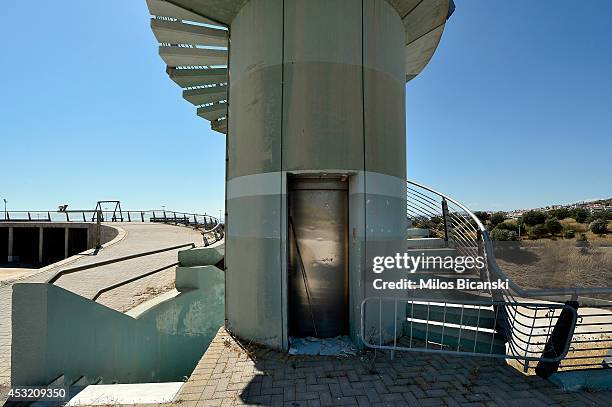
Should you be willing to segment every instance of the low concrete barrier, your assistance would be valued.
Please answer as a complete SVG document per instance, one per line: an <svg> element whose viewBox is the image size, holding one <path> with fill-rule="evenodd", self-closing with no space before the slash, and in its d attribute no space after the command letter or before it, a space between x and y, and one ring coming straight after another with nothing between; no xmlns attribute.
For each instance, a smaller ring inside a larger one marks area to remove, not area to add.
<svg viewBox="0 0 612 407"><path fill-rule="evenodd" d="M101 305L56 286L44 283L18 283L13 286L12 319L12 366L11 379L14 386L45 385L64 374L64 383L69 384L84 375L86 383L91 383L101 377L103 382L135 383L177 381L190 374L224 320L224 299L223 272L211 266L190 271L193 289L184 288L181 294L146 311L136 319Z"/></svg>
<svg viewBox="0 0 612 407"><path fill-rule="evenodd" d="M214 265L220 262L224 257L224 247L225 239L206 247L198 247L191 249L179 251L178 257L180 265L186 267Z"/></svg>

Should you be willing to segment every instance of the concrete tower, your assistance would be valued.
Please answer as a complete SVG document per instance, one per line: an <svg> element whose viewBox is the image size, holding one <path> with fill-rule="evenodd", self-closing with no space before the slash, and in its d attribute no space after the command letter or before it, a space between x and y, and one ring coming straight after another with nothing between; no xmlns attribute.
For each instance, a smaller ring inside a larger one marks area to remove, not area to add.
<svg viewBox="0 0 612 407"><path fill-rule="evenodd" d="M405 251L406 226L405 83L416 76L431 59L454 6L450 0L213 0L149 1L153 28L171 77L187 90L184 96L199 107L199 114L213 122L213 128L227 132L226 326L237 335L276 348L288 348L288 336L313 336L326 337L347 334L358 337L361 301L372 293L371 257ZM204 43L206 35L217 43ZM225 64L214 59L226 57Z"/></svg>

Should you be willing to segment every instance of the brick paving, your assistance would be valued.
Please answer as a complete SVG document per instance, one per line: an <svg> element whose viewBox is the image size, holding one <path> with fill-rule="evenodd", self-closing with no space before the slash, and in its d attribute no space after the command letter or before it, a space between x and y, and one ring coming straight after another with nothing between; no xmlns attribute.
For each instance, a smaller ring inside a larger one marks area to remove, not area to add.
<svg viewBox="0 0 612 407"><path fill-rule="evenodd" d="M222 327L172 405L184 407L249 405L264 406L316 407L321 406L463 406L468 407L508 406L527 407L550 406L612 406L612 392L596 392L564 393L549 382L534 376L525 376L502 361L490 359L398 352L393 361L384 353L368 352L359 356L347 358L291 356L284 353L246 344L233 338Z"/></svg>
<svg viewBox="0 0 612 407"><path fill-rule="evenodd" d="M73 267L138 253L192 242L198 245L202 243L201 233L185 227L160 224L112 223L127 231L126 236L119 242L103 249L95 255L85 256L67 265L31 274L17 280L0 285L0 396L10 384L11 322L11 305L12 285L16 282L44 282L59 269ZM171 251L118 263L80 272L60 278L55 284L68 290L90 298L101 288L177 261L177 250ZM170 286L174 281L174 269L172 268L102 295L99 299L100 303L122 312L134 306L153 288Z"/></svg>

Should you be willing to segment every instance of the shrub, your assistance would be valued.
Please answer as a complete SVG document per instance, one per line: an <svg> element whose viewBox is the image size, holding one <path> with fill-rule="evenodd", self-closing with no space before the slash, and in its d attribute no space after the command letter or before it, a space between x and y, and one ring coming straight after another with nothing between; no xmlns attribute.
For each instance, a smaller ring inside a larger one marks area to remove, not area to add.
<svg viewBox="0 0 612 407"><path fill-rule="evenodd" d="M559 233L563 230L563 226L562 225L557 218L550 218L545 221L545 225L549 232L553 235L555 235Z"/></svg>
<svg viewBox="0 0 612 407"><path fill-rule="evenodd" d="M538 224L534 226L530 228L529 227L528 234L529 238L535 240L546 236L549 232L545 225L543 224Z"/></svg>
<svg viewBox="0 0 612 407"><path fill-rule="evenodd" d="M490 223L495 227L506 220L506 216L505 213L501 212L497 212L490 216Z"/></svg>
<svg viewBox="0 0 612 407"><path fill-rule="evenodd" d="M598 219L601 219L607 221L612 220L612 211L597 211L599 212L595 212L588 217L587 222L591 223L592 222Z"/></svg>
<svg viewBox="0 0 612 407"><path fill-rule="evenodd" d="M491 231L491 238L496 241L518 241L518 235L515 231L503 229L495 228Z"/></svg>
<svg viewBox="0 0 612 407"><path fill-rule="evenodd" d="M601 219L597 219L592 222L591 222L589 226L589 230L593 233L602 235L608 233L607 224L606 220Z"/></svg>
<svg viewBox="0 0 612 407"><path fill-rule="evenodd" d="M494 228L504 230L513 231L517 233L519 228L517 223L510 221L505 221L500 223Z"/></svg>
<svg viewBox="0 0 612 407"><path fill-rule="evenodd" d="M571 229L568 229L564 231L564 238L569 239L573 239L575 236L575 230Z"/></svg>
<svg viewBox="0 0 612 407"><path fill-rule="evenodd" d="M571 215L575 220L575 221L579 223L583 223L586 221L590 214L586 209L582 208L576 208L572 211Z"/></svg>
<svg viewBox="0 0 612 407"><path fill-rule="evenodd" d="M549 218L557 218L558 220L562 220L570 217L571 215L571 211L567 208L557 208L559 209L555 209L549 210L547 214Z"/></svg>
<svg viewBox="0 0 612 407"><path fill-rule="evenodd" d="M547 217L545 213L541 211L533 210L531 211L525 212L522 216L522 222L528 226L534 226L542 224L546 221Z"/></svg>

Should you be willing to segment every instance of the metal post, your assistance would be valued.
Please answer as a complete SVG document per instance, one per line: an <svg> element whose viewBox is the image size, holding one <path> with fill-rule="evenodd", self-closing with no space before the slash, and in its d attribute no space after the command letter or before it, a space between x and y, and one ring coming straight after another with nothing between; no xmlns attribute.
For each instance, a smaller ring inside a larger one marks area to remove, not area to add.
<svg viewBox="0 0 612 407"><path fill-rule="evenodd" d="M141 219L143 223L145 222L144 217L144 212L141 211Z"/></svg>
<svg viewBox="0 0 612 407"><path fill-rule="evenodd" d="M449 237L448 216L448 206L447 202L445 198L443 198L442 201L442 212L444 229L444 233L445 247L449 248Z"/></svg>
<svg viewBox="0 0 612 407"><path fill-rule="evenodd" d="M100 250L101 246L101 219L102 213L101 215L101 210L96 211L96 239L95 248Z"/></svg>
<svg viewBox="0 0 612 407"><path fill-rule="evenodd" d="M39 227L39 238L38 257L38 262L41 263L43 262L43 249L44 245L43 244L43 240L44 232L43 227Z"/></svg>
<svg viewBox="0 0 612 407"><path fill-rule="evenodd" d="M9 227L8 232L8 256L7 261L12 263L13 259L14 233L14 229L13 227Z"/></svg>
<svg viewBox="0 0 612 407"><path fill-rule="evenodd" d="M69 229L67 226L65 229L64 227L65 232L64 241L65 245L64 250L64 258L67 259L69 254Z"/></svg>
<svg viewBox="0 0 612 407"><path fill-rule="evenodd" d="M128 222L131 222L131 218L129 210L127 213L128 217Z"/></svg>

